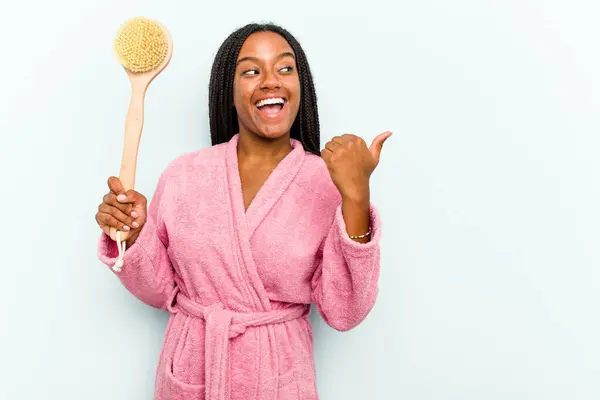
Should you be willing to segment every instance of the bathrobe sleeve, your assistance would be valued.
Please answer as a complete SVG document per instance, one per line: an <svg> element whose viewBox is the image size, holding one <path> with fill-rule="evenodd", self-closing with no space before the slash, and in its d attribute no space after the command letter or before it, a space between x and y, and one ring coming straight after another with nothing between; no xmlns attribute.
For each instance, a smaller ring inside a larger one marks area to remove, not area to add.
<svg viewBox="0 0 600 400"><path fill-rule="evenodd" d="M167 251L168 246L166 232L161 216L164 205L163 197L167 178L166 170L160 178L153 197L148 207L147 220L134 244L125 250L122 269L118 272L114 272L128 291L143 302L155 308L166 309L168 301L174 286L174 272ZM99 259L105 264L112 267L118 259L118 248L116 242L103 232L99 240L98 253Z"/></svg>
<svg viewBox="0 0 600 400"><path fill-rule="evenodd" d="M378 283L380 268L380 249L379 244L381 233L381 223L378 211L371 203L370 210L371 240L366 243L359 243L349 238L343 217L341 205L336 208L333 221L321 246L319 257L318 266L312 280L312 296L318 310L327 324L339 331L346 331L355 327L364 320L374 306L378 291Z"/></svg>

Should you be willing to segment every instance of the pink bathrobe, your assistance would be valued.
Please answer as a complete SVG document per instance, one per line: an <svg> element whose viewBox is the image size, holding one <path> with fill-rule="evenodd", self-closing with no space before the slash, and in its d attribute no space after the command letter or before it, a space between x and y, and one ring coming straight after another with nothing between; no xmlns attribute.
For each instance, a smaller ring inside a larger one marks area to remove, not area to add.
<svg viewBox="0 0 600 400"><path fill-rule="evenodd" d="M293 150L279 163L245 212L237 159L238 134L228 142L182 155L170 163L160 178L148 210L148 219L136 242L125 251L122 270L115 273L127 289L144 303L171 312L156 375L155 399L160 400L312 400L318 398L316 389L312 331L308 316L310 304L314 302L327 324L340 331L349 330L364 320L374 305L378 289L381 223L375 207L370 208L372 234L370 243L358 243L348 237L341 209L341 198L322 159L304 150L300 142L292 139ZM99 258L108 266L114 266L118 255L116 243L102 233L99 245Z"/></svg>

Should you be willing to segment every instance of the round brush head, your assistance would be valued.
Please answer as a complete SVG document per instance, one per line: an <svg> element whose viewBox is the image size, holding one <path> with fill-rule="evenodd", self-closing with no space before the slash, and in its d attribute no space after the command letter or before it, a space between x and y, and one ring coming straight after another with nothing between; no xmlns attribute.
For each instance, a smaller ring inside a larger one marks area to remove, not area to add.
<svg viewBox="0 0 600 400"><path fill-rule="evenodd" d="M141 17L137 17L127 21L119 28L114 44L114 48L117 58L124 68L133 73L141 73L150 71L159 67L164 60L168 53L169 47L168 35L160 24L150 19Z"/></svg>

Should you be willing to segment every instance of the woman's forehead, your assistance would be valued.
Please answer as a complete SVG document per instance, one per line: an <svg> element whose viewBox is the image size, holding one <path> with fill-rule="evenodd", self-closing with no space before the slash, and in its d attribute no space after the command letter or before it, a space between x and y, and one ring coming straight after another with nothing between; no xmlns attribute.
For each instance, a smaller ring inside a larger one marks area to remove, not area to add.
<svg viewBox="0 0 600 400"><path fill-rule="evenodd" d="M248 37L242 46L238 55L238 60L247 57L253 57L261 59L268 59L276 57L282 53L294 53L292 48L285 38L274 32L255 32Z"/></svg>

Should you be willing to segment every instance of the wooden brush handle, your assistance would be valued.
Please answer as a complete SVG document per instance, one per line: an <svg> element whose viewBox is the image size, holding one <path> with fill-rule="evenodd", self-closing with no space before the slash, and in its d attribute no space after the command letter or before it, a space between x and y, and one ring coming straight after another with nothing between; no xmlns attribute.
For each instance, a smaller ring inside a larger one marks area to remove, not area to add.
<svg viewBox="0 0 600 400"><path fill-rule="evenodd" d="M149 82L146 80L140 80L130 76L131 80L132 93L125 123L125 134L120 173L119 178L125 191L134 189L138 151L143 127L144 117L144 98ZM120 237L121 241L125 241L129 235L127 231L122 231ZM111 227L110 236L115 241L117 229Z"/></svg>
<svg viewBox="0 0 600 400"><path fill-rule="evenodd" d="M166 56L160 65L153 70L140 73L133 73L125 68L131 83L132 93L125 123L125 137L120 174L120 179L125 190L129 190L134 189L138 151L141 137L144 119L144 99L146 91L149 85L154 79L169 63L171 59L173 51L173 43L169 32L161 25L166 35L169 43ZM120 237L121 241L125 241L129 236L128 232L121 232ZM116 241L116 229L111 228L110 233L110 237Z"/></svg>

